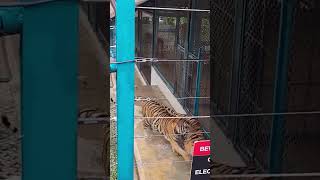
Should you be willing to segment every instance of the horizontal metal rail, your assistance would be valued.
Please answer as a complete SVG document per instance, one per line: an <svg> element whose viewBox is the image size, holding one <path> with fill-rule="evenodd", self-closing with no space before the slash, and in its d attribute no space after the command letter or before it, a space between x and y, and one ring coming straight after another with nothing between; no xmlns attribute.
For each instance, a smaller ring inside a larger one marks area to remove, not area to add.
<svg viewBox="0 0 320 180"><path fill-rule="evenodd" d="M179 8L170 8L154 7L146 7L138 6L140 7L136 7L136 9L142 9L155 10L159 10L174 11L184 11L199 12L206 12L210 13L210 10L202 9L189 9L185 8L187 9Z"/></svg>

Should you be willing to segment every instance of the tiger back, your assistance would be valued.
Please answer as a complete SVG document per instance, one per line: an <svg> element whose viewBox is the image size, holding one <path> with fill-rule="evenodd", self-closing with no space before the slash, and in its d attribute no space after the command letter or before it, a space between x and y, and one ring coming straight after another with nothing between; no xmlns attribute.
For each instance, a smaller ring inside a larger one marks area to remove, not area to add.
<svg viewBox="0 0 320 180"><path fill-rule="evenodd" d="M166 107L159 103L153 100L150 101L147 101L142 107L142 113L144 117L149 117L144 119L143 124L144 124L144 128L148 128L148 127L155 131L157 131L162 134L163 134L166 139L170 141L171 140L179 141L178 140L177 133L174 133L174 126L175 128L177 122L177 118L163 118L164 117L175 117L167 111ZM161 118L157 118L160 117L162 117Z"/></svg>
<svg viewBox="0 0 320 180"><path fill-rule="evenodd" d="M179 134L183 134L183 146L185 151L192 157L194 144L197 141L205 140L204 133L206 133L202 130L201 125L199 121L193 118L184 118L188 115L176 112L174 109L170 108L159 102L155 102L167 110L167 112L172 115L170 116L181 117L185 117L183 118L179 118L179 120L180 120L178 124L175 128L176 133Z"/></svg>
<svg viewBox="0 0 320 180"><path fill-rule="evenodd" d="M144 120L144 127L146 128L148 127L155 131L157 131L162 134L163 134L166 139L170 142L173 151L179 154L186 160L191 160L193 151L193 146L194 142L205 139L203 135L204 132L201 129L200 123L196 120L192 118L180 118L187 116L178 113L172 109L166 106L161 103L154 100L151 100L144 103L142 107L142 113L144 117L149 117ZM156 118L158 117L169 117L167 118Z"/></svg>

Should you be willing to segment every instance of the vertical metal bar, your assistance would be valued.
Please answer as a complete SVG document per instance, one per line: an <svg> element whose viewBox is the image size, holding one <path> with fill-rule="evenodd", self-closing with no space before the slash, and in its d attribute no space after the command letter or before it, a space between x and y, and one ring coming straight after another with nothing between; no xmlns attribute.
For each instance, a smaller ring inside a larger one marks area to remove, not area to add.
<svg viewBox="0 0 320 180"><path fill-rule="evenodd" d="M185 36L186 37L184 43L184 59L188 59L189 57L189 41L191 34L190 32L192 27L192 22L191 14L193 12L188 12L187 11L188 15L187 17L188 21L186 29ZM188 86L188 74L187 76L189 62L181 62L182 64L182 76L183 76L181 84L183 84L180 86L182 90L178 91L178 96L187 96L186 93L187 92L186 90ZM182 105L183 106L186 108L186 100L180 100L183 102ZM191 8L194 0L192 0L191 2L190 0L189 7ZM182 93L179 93L180 91Z"/></svg>
<svg viewBox="0 0 320 180"><path fill-rule="evenodd" d="M193 46L193 42L195 33L194 32L197 27L195 27L196 22L197 23L195 19L196 18L196 14L195 14L196 12L191 11L189 14L189 19L188 36L188 50L187 48L188 58L191 51L192 54L192 49L194 48ZM196 5L197 1L196 0L192 0L191 3L190 8L194 9L195 7L196 9Z"/></svg>
<svg viewBox="0 0 320 180"><path fill-rule="evenodd" d="M189 31L190 29L189 36L189 47L188 54L190 51L193 55L193 53L192 49L194 49L198 48L199 41L201 41L200 38L199 28L200 30L201 28L201 18L199 21L195 13L197 12L191 12L191 21ZM201 66L201 62L197 62L196 77L196 84L195 82L196 88L195 97L199 97L200 96L200 92L201 74L202 73L201 70L202 70ZM193 114L196 116L198 116L199 112L199 98L196 98L194 101L194 110ZM198 2L194 0L192 0L192 9L196 9L197 8L197 4ZM199 48L198 55L198 59L202 58L201 57L202 52L202 48Z"/></svg>
<svg viewBox="0 0 320 180"><path fill-rule="evenodd" d="M140 57L143 56L142 51L142 34L143 36L142 29L142 10L138 9L137 12L138 10L138 37L135 38L138 38L138 44L139 48L138 51L138 55L136 56ZM140 65L141 64L138 64L139 68L141 68Z"/></svg>
<svg viewBox="0 0 320 180"><path fill-rule="evenodd" d="M176 35L175 44L176 56L180 58L180 52L178 46L180 44L179 42L180 36L179 32L180 33L179 29L180 25L180 20L181 16L179 15L180 16L176 16L176 27L175 31ZM175 78L175 80L173 86L173 94L177 94L178 92L178 78ZM178 72L177 70L178 66L177 68L177 63L172 64L174 65L174 72L175 76L178 76L177 72Z"/></svg>
<svg viewBox="0 0 320 180"><path fill-rule="evenodd" d="M230 91L229 94L229 112L230 114L234 114L238 113L240 83L241 65L242 56L243 50L244 37L245 29L246 4L246 0L240 0L235 2L236 9L235 12L234 38L234 47L232 60L231 71ZM228 122L234 122L234 126L232 128L233 134L232 138L236 141L238 136L236 136L237 127L236 129L237 124L236 117L231 121Z"/></svg>
<svg viewBox="0 0 320 180"><path fill-rule="evenodd" d="M138 33L138 37L135 38L138 38L138 45L137 43L138 48L138 52L137 56L140 57L145 57L145 54L143 54L142 48L143 43L142 39L143 35L142 26L143 21L142 19L143 15L142 17L142 11L141 9L137 9L138 13L138 30L137 28ZM139 64L136 64L140 71L142 71L143 64L141 63L137 63Z"/></svg>
<svg viewBox="0 0 320 180"><path fill-rule="evenodd" d="M195 97L200 97L200 92L201 76L201 70L202 70L201 66L201 62L197 62L197 67L196 74L197 72L196 79L196 88ZM198 116L199 114L199 98L196 98L194 102L194 116ZM202 49L200 47L198 56L199 60L201 57L201 53Z"/></svg>
<svg viewBox="0 0 320 180"><path fill-rule="evenodd" d="M274 95L274 99L273 112L276 113L287 112L287 102L288 80L288 71L290 48L293 24L294 8L295 0L282 0L281 9L278 49L276 67L275 78ZM269 171L272 173L276 173L281 171L283 150L284 137L285 117L280 115L273 116L271 133L271 137L269 155Z"/></svg>
<svg viewBox="0 0 320 180"><path fill-rule="evenodd" d="M179 27L180 23L180 15L178 16L176 16L176 26L175 31L176 35L175 44L176 50L178 48L179 40L180 36L179 38L179 29L180 25Z"/></svg>
<svg viewBox="0 0 320 180"><path fill-rule="evenodd" d="M118 119L117 124L118 140L117 138L118 162L118 180L133 180L133 156L134 150L133 146L134 138L134 62L130 63L125 63L118 65L117 70L117 117ZM116 7L116 54L117 62L120 62L134 59L135 43L135 1L117 0Z"/></svg>
<svg viewBox="0 0 320 180"><path fill-rule="evenodd" d="M65 0L63 1L58 1L26 7L24 11L24 20L22 34L22 67L21 75L22 81L22 133L23 137L22 142L22 179L27 180L67 180L76 179L77 175L77 146L76 142L77 136L78 85L77 83L79 51L78 44L79 39L78 18L78 2L74 0L71 1Z"/></svg>
<svg viewBox="0 0 320 180"><path fill-rule="evenodd" d="M156 56L156 52L159 50L156 50L157 46L158 35L159 19L158 15L157 10L153 10L153 33L152 38L153 36L152 43L152 56L153 58ZM156 8L157 6L157 0L154 0L155 6Z"/></svg>
<svg viewBox="0 0 320 180"><path fill-rule="evenodd" d="M214 76L215 72L214 71L215 67L213 66L215 65L213 59L214 53L216 53L218 52L214 52L213 46L214 44L214 40L213 42L214 37L213 33L214 33L213 27L214 25L213 24L215 16L211 15L214 13L210 13L209 17L210 27L210 70L210 105L209 103L210 111L210 134L210 138L209 136L210 142L210 159L213 160L213 148L215 148L215 137L217 137L213 135L215 132L213 130L215 126L215 122L214 124L215 118L213 118L213 116L215 113L214 98L215 100L214 94L213 96L214 90L215 79ZM210 1L210 12L214 11L214 2ZM213 177L212 174L211 177Z"/></svg>

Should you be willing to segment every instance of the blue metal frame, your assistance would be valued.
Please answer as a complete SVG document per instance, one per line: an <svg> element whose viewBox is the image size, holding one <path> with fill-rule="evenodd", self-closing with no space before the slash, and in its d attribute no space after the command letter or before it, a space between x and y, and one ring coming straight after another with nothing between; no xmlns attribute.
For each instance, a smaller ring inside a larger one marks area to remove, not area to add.
<svg viewBox="0 0 320 180"><path fill-rule="evenodd" d="M117 132L118 136L117 140L118 160L118 180L129 180L133 179L133 154L134 150L133 146L134 138L134 62L118 64L117 69ZM135 49L135 29L135 1L117 0L116 7L116 56L117 62L120 62L134 59Z"/></svg>
<svg viewBox="0 0 320 180"><path fill-rule="evenodd" d="M22 120L21 124L23 137L22 142L22 179L29 179L36 180L45 178L48 179L76 179L76 141L78 85L77 83L78 43L78 24L73 22L78 22L78 1L53 1L20 8L1 8L0 11L1 30L9 34L21 33L21 43L22 47L21 51L22 107ZM60 133L56 133L58 128ZM48 154L53 154L53 156L48 156ZM54 168L55 173L51 173ZM66 37L69 41L65 42Z"/></svg>
<svg viewBox="0 0 320 180"><path fill-rule="evenodd" d="M194 116L198 116L199 114L199 98L197 97L200 97L200 90L201 80L201 76L202 62L198 61L197 63L196 76L196 87L195 98L196 96L194 103ZM202 52L202 48L199 48L198 60L199 58L200 60Z"/></svg>
<svg viewBox="0 0 320 180"><path fill-rule="evenodd" d="M10 34L21 33L21 84L22 88L21 97L21 118L22 150L22 180L40 180L44 179L49 180L65 180L76 179L77 175L77 148L76 144L77 134L78 81L77 78L79 53L78 42L79 38L78 21L78 2L74 0L70 1L65 0L63 1L52 1L44 3L37 3L25 7L1 8L0 13L1 29Z"/></svg>
<svg viewBox="0 0 320 180"><path fill-rule="evenodd" d="M117 71L117 64L110 64L110 72L112 73Z"/></svg>
<svg viewBox="0 0 320 180"><path fill-rule="evenodd" d="M22 133L23 137L22 142L22 179L27 180L65 180L76 179L77 175L77 122L78 100L78 80L77 80L79 52L78 43L79 39L78 20L79 22L78 2L74 0L70 1L64 0L25 7L24 12L22 34L21 66L22 90Z"/></svg>
<svg viewBox="0 0 320 180"><path fill-rule="evenodd" d="M293 22L294 8L295 0L282 0L281 11L280 27L279 34L279 41L277 58L276 67L275 78L274 95L274 99L273 112L278 113L287 112L287 94L288 88L288 70L290 50L291 39ZM282 114L273 116L271 133L271 137L269 155L269 169L270 173L277 173L281 171L283 150L284 140L284 136L285 118Z"/></svg>
<svg viewBox="0 0 320 180"><path fill-rule="evenodd" d="M15 34L20 32L22 27L23 19L22 21L23 12L23 8L21 7L12 7L8 8L2 7L0 9L0 29L1 31L6 33L7 34Z"/></svg>

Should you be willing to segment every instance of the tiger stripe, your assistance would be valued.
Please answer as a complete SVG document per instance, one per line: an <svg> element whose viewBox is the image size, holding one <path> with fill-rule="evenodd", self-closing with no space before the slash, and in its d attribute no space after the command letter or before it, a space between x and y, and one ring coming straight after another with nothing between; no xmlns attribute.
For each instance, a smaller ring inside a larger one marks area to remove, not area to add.
<svg viewBox="0 0 320 180"><path fill-rule="evenodd" d="M187 161L191 160L193 149L194 142L197 141L204 140L204 132L201 128L200 122L192 118L178 118L187 115L180 114L170 108L155 100L151 100L145 102L142 107L142 113L144 117L155 117L153 118L148 118L144 119L144 128L150 128L155 131L157 131L161 134L164 135L165 139L169 141L172 147L173 151L178 153ZM175 118L156 118L158 117L177 117Z"/></svg>
<svg viewBox="0 0 320 180"><path fill-rule="evenodd" d="M142 112L144 117L155 117L153 118L148 118L144 119L144 124L145 128L150 128L157 131L162 134L171 144L173 151L177 152L186 160L191 160L193 149L194 142L197 141L204 140L204 133L199 122L193 118L178 118L181 117L186 117L186 115L178 113L174 110L155 100L149 100L144 103L142 107ZM260 169L253 166L238 167L234 166L230 166L222 163L211 161L210 163L211 175L211 179L221 179L219 178L214 178L214 175L220 175L245 174L257 174L262 172ZM236 179L257 180L268 180L271 178L263 177L252 177L248 178L230 178L234 180ZM176 118L158 118L156 117L178 117Z"/></svg>

